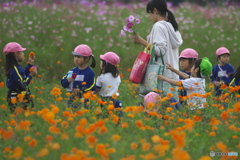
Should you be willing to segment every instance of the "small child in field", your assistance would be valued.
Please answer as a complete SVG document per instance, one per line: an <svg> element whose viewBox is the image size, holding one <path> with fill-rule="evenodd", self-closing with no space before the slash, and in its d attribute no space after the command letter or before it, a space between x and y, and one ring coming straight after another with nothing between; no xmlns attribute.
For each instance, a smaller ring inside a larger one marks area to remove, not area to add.
<svg viewBox="0 0 240 160"><path fill-rule="evenodd" d="M35 60L35 55L29 57L28 61L28 65L24 68L18 63L24 61L24 55L23 51L27 49L22 47L19 43L14 42L10 42L4 47L3 51L6 56L6 63L5 70L7 78L6 84L8 88L7 99L8 104L11 111L14 112L15 108L19 106L25 109L27 109L28 103L32 103L32 108L33 106L33 102L30 95L30 91L28 87L29 84L32 79L32 77L37 75L37 71L36 67L32 65Z"/></svg>
<svg viewBox="0 0 240 160"><path fill-rule="evenodd" d="M162 75L158 75L158 78L162 80L166 81L171 84L174 85L182 87L187 91L188 100L187 101L189 107L190 105L190 110L200 109L204 108L204 104L206 103L206 98L204 98L205 92L205 77L210 75L211 73L212 65L207 57L204 57L206 58L196 60L192 68L191 69L191 75L189 79L189 75L186 74L175 69L170 66L167 67L172 71L173 71L180 76L184 78L184 80L180 80L180 81L172 79L167 78Z"/></svg>
<svg viewBox="0 0 240 160"><path fill-rule="evenodd" d="M155 92L149 92L148 94L144 96L144 107L147 108L148 108L148 104L149 105L151 106L151 105L155 106L153 107L153 111L157 112L163 110L162 108L165 107L173 106L171 107L174 109L178 109L180 108L180 104L177 101L173 96L169 97L168 96L167 94L168 99L167 104L161 105L161 109L160 107L159 109L157 105L158 101L160 103L161 98L160 94L159 94ZM148 109L145 111L148 112L150 111ZM172 94L170 93L170 95L174 95ZM170 105L172 104L174 103L174 105Z"/></svg>
<svg viewBox="0 0 240 160"><path fill-rule="evenodd" d="M220 47L216 52L218 62L220 63L216 65L212 68L212 75L210 76L211 80L211 82L213 82L215 86L215 90L216 96L220 96L222 92L221 88L220 90L221 85L226 84L227 86L231 82L233 78L229 75L233 73L234 73L234 67L230 64L228 63L230 58L230 53L228 49L224 47Z"/></svg>
<svg viewBox="0 0 240 160"><path fill-rule="evenodd" d="M101 62L100 66L101 70L101 72L97 79L96 85L97 89L94 93L100 95L103 101L113 101L114 107L117 108L122 108L122 102L116 98L119 96L118 88L121 82L120 76L119 75L119 71L117 67L117 66L120 62L120 58L119 57L116 53L112 52L108 52L103 55L100 55ZM103 107L103 105L100 106Z"/></svg>
<svg viewBox="0 0 240 160"><path fill-rule="evenodd" d="M191 74L191 69L193 65L198 57L198 53L193 49L189 48L185 49L184 49L181 53L179 57L180 65L181 68L183 69L180 71L190 76ZM186 96L187 94L186 90L179 90L179 96L182 97ZM179 76L179 79L181 80L185 79L183 77ZM182 105L184 101L181 101L181 98L180 101Z"/></svg>
<svg viewBox="0 0 240 160"><path fill-rule="evenodd" d="M88 62L92 59L91 67L94 68L96 64L95 60L93 56L91 48L88 45L82 44L76 47L72 53L74 56L74 63L76 67L71 69L62 79L61 81L61 85L65 88L72 94L69 99L68 102L68 106L70 107L77 108L81 105L77 103L72 103L76 100L83 97L83 93L87 92L88 91L93 91L96 89L95 82L95 75L93 70L88 66ZM85 107L86 109L87 105L88 100L84 100Z"/></svg>

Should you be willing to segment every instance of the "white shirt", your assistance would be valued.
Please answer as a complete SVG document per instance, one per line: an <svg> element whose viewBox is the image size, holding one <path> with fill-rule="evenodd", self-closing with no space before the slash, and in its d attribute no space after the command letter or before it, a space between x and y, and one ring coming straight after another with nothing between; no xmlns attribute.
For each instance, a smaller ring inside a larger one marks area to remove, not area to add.
<svg viewBox="0 0 240 160"><path fill-rule="evenodd" d="M179 59L178 60L179 54L179 46L183 43L181 35L179 31L175 31L171 23L170 23L163 20L155 23L152 28L150 35L149 43L153 44L155 47L155 55L159 56L158 57L157 62L162 65L162 61L160 55L160 51L162 53L165 65L168 63L174 68L178 70L179 70L179 63L178 65ZM165 76L171 79L175 79L177 80L179 76L171 71L172 70L165 69L164 73L164 77Z"/></svg>
<svg viewBox="0 0 240 160"><path fill-rule="evenodd" d="M181 80L183 85L183 87L187 92L188 99L187 101L190 106L190 110L199 109L205 108L204 107L204 103L206 103L206 98L201 97L197 96L194 96L194 94L203 95L206 93L204 87L205 89L205 79L201 78L191 77L190 78L183 80Z"/></svg>
<svg viewBox="0 0 240 160"><path fill-rule="evenodd" d="M103 97L110 97L114 94L119 95L118 90L118 88L121 82L120 76L119 76L115 78L113 77L111 73L104 73L106 74L101 74L97 79L96 86L101 88L99 95Z"/></svg>

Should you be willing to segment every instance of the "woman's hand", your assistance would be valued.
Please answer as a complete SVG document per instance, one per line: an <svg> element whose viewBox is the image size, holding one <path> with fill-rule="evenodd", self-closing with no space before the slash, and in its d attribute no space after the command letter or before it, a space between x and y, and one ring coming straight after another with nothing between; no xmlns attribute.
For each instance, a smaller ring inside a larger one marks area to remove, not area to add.
<svg viewBox="0 0 240 160"><path fill-rule="evenodd" d="M145 40L139 36L137 35L132 35L131 37L134 41L136 43L143 44L143 43Z"/></svg>

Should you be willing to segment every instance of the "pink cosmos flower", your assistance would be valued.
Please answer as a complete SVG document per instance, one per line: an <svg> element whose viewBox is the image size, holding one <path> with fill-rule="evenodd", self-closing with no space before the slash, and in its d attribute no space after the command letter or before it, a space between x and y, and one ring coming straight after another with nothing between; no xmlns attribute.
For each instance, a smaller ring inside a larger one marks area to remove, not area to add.
<svg viewBox="0 0 240 160"><path fill-rule="evenodd" d="M141 20L140 22L140 19L136 18L136 20L135 18L136 24L140 24Z"/></svg>
<svg viewBox="0 0 240 160"><path fill-rule="evenodd" d="M131 22L127 24L127 28L131 29L134 24L134 23Z"/></svg>
<svg viewBox="0 0 240 160"><path fill-rule="evenodd" d="M125 35L124 36L126 35L124 30L121 30L121 35Z"/></svg>
<svg viewBox="0 0 240 160"><path fill-rule="evenodd" d="M130 15L128 18L130 22L133 22L134 20L134 16Z"/></svg>

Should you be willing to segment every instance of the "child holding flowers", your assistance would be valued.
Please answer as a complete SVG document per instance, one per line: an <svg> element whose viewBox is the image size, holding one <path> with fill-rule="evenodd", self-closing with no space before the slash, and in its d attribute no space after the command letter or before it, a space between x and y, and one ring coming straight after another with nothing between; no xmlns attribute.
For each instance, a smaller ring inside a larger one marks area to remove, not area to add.
<svg viewBox="0 0 240 160"><path fill-rule="evenodd" d="M234 78L229 75L232 74L233 74L235 70L234 71L234 67L230 64L228 63L230 58L230 53L228 49L224 47L221 47L217 49L216 53L219 64L215 65L212 70L211 80L214 84L215 86L215 90L216 96L220 96L222 92L221 88L220 90L222 84L228 85L232 80Z"/></svg>
<svg viewBox="0 0 240 160"><path fill-rule="evenodd" d="M181 53L179 57L180 64L181 70L182 68L181 72L188 74L190 77L191 72L191 69L194 63L198 57L198 53L193 49L189 48L185 48L187 49L184 49ZM179 89L179 94L182 98L183 97L187 95L186 90L182 90L184 89L180 90ZM180 76L179 77L181 81L184 78ZM184 101L180 101L182 105L183 102Z"/></svg>
<svg viewBox="0 0 240 160"><path fill-rule="evenodd" d="M68 91L73 94L69 98L68 102L68 106L70 106L74 108L78 108L79 104L72 102L78 99L83 97L83 93L87 92L88 91L93 91L96 89L95 82L95 76L94 72L90 67L94 68L96 64L95 60L93 56L91 48L88 45L82 44L76 47L72 53L74 56L74 63L76 67L72 69L62 78L61 83L62 87L67 88L67 92ZM91 64L89 68L88 63L90 59L92 59L92 63ZM84 99L85 107L87 107L86 103L89 101Z"/></svg>
<svg viewBox="0 0 240 160"><path fill-rule="evenodd" d="M149 46L149 44L154 45L155 50L155 54L157 61L157 63L163 65L161 59L162 56L165 63L167 63L171 64L174 68L179 69L178 62L178 54L179 54L178 50L179 46L183 43L182 40L181 35L178 30L178 25L172 12L167 8L167 4L165 0L149 0L146 9L150 19L155 23L152 28L151 32L147 41L142 38L138 35L133 35L132 37L134 41L135 42L141 44L145 47ZM165 95L170 92L173 93L175 98L177 98L178 94L178 92L177 87L172 86L172 85L167 82L163 83L164 88L157 88L161 90L162 90L164 95ZM172 72L168 70L165 70L163 75L171 79L178 79L178 76Z"/></svg>
<svg viewBox="0 0 240 160"><path fill-rule="evenodd" d="M116 108L122 108L122 104L120 100L117 100L118 95L119 96L118 90L119 84L120 86L121 80L119 74L119 72L117 66L119 64L120 60L119 56L116 53L112 52L108 52L103 55L100 55L101 62L100 66L101 68L101 72L97 79L96 85L97 89L94 93L97 94L99 93L103 101L113 101L115 109ZM103 105L100 106L103 107Z"/></svg>
<svg viewBox="0 0 240 160"><path fill-rule="evenodd" d="M33 76L36 76L37 72L37 69L32 65L35 60L35 56L34 54L30 54L28 61L28 65L24 68L18 63L24 61L24 55L23 51L27 49L22 47L19 43L14 42L10 42L4 47L3 51L6 56L6 66L5 70L7 78L6 84L8 88L7 99L8 104L11 111L14 112L15 108L18 106L23 107L21 108L27 109L28 103L32 102L32 106L33 108L33 103L31 98L30 93L28 86Z"/></svg>
<svg viewBox="0 0 240 160"><path fill-rule="evenodd" d="M175 69L170 65L168 65L168 68L180 76L184 78L184 80L177 80L168 78L162 75L158 75L158 78L171 84L174 85L183 87L187 92L188 99L187 102L189 107L190 105L190 110L200 109L204 108L204 103L206 103L205 92L205 77L210 75L211 73L212 65L208 58L206 56L205 58L196 60L192 68L191 69L191 74L190 78L189 75L185 73L179 71Z"/></svg>

